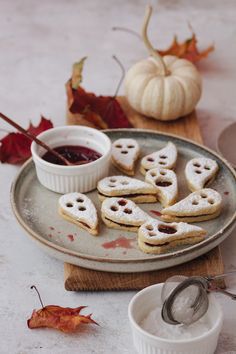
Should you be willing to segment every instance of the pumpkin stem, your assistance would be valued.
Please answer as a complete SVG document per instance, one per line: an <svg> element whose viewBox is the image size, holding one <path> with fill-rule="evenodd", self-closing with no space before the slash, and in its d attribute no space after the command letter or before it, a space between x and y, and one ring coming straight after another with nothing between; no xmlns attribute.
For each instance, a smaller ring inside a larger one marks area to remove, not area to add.
<svg viewBox="0 0 236 354"><path fill-rule="evenodd" d="M144 43L146 46L149 52L159 64L161 69L161 74L165 76L168 75L168 71L165 64L163 59L159 53L154 49L148 38L147 34L147 30L149 22L151 17L152 11L152 6L148 5L146 9L146 13L144 19L142 31L142 36Z"/></svg>

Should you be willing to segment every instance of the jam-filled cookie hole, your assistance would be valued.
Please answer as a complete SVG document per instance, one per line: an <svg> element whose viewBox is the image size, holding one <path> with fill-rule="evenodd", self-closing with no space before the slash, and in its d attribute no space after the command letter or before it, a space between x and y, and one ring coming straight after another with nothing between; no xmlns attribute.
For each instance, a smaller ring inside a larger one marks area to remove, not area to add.
<svg viewBox="0 0 236 354"><path fill-rule="evenodd" d="M118 203L120 206L125 206L127 203L127 201L123 200L119 200Z"/></svg>
<svg viewBox="0 0 236 354"><path fill-rule="evenodd" d="M192 205L198 205L200 203L196 200L193 200L192 203Z"/></svg>
<svg viewBox="0 0 236 354"><path fill-rule="evenodd" d="M172 226L170 226L165 224L162 224L158 225L158 231L162 233L169 234L173 234L177 232L176 228L175 228Z"/></svg>
<svg viewBox="0 0 236 354"><path fill-rule="evenodd" d="M203 197L203 199L207 198L207 195L205 193L201 193L200 195L202 199Z"/></svg>
<svg viewBox="0 0 236 354"><path fill-rule="evenodd" d="M192 165L198 168L202 167L201 166L198 162L196 162Z"/></svg>
<svg viewBox="0 0 236 354"><path fill-rule="evenodd" d="M109 180L111 183L116 183L116 179L112 178Z"/></svg>
<svg viewBox="0 0 236 354"><path fill-rule="evenodd" d="M124 211L124 213L128 214L132 214L132 210L128 208L125 208Z"/></svg>
<svg viewBox="0 0 236 354"><path fill-rule="evenodd" d="M152 225L147 225L146 228L148 231L153 231L153 229L154 229Z"/></svg>
<svg viewBox="0 0 236 354"><path fill-rule="evenodd" d="M77 209L80 211L85 211L86 209L86 207L82 206L81 206Z"/></svg>
<svg viewBox="0 0 236 354"><path fill-rule="evenodd" d="M207 200L209 204L213 205L215 202L212 198L208 198Z"/></svg>
<svg viewBox="0 0 236 354"><path fill-rule="evenodd" d="M172 185L172 182L168 181L158 180L155 181L156 186L163 187L168 187Z"/></svg>

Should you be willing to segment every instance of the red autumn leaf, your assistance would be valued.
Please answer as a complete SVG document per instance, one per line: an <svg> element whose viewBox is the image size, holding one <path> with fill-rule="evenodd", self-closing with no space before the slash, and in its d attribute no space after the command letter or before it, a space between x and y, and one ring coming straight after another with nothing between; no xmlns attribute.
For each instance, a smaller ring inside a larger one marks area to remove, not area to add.
<svg viewBox="0 0 236 354"><path fill-rule="evenodd" d="M78 87L76 90L71 88L71 80L69 80L67 84L67 92L70 112L74 114L78 113L82 115L84 119L85 119L94 124L95 127L99 129L112 128L127 128L132 127L128 120L124 112L116 98L112 96L96 96L95 94L86 92L82 87Z"/></svg>
<svg viewBox="0 0 236 354"><path fill-rule="evenodd" d="M175 36L171 45L167 50L157 50L159 54L163 56L168 55L172 55L177 56L177 57L186 59L194 63L195 63L208 56L208 54L214 50L214 45L209 46L209 47L202 51L200 51L197 47L197 39L195 33L192 33L192 37L183 42L178 42L177 36Z"/></svg>
<svg viewBox="0 0 236 354"><path fill-rule="evenodd" d="M38 310L34 310L30 318L27 322L28 327L31 329L46 327L48 328L52 328L68 333L74 332L80 324L87 324L92 323L98 325L91 317L92 313L86 316L80 314L81 310L87 306L81 306L77 308L66 308L54 305L48 305Z"/></svg>
<svg viewBox="0 0 236 354"><path fill-rule="evenodd" d="M107 124L109 128L127 128L131 127L131 125L128 120L124 112L119 103L115 97L105 96L98 96L95 104L96 108L100 115L106 123Z"/></svg>
<svg viewBox="0 0 236 354"><path fill-rule="evenodd" d="M28 159L31 155L30 148L31 144L31 140L27 137L21 133L14 133L9 133L9 134L0 140L0 161L3 163L7 163L14 164L21 163ZM53 127L53 125L51 121L47 119L42 116L39 125L34 127L31 122L27 131L36 136L40 133Z"/></svg>
<svg viewBox="0 0 236 354"><path fill-rule="evenodd" d="M69 111L74 114L80 114L84 119L93 124L96 128L100 129L111 128L126 128L131 127L127 117L124 112L122 108L117 100L115 96L97 96L93 93L87 92L80 86L82 79L82 75L83 65L85 58L83 58L79 63L74 64L73 68L72 79L69 80L66 85L67 94Z"/></svg>

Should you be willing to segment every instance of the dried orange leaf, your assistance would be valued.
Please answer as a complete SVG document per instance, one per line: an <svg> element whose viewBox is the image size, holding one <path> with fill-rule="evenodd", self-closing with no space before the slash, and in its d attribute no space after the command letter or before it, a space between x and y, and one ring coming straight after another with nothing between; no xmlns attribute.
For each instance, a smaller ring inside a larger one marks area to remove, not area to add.
<svg viewBox="0 0 236 354"><path fill-rule="evenodd" d="M192 37L183 42L178 42L177 36L175 36L171 45L167 50L157 50L159 54L163 56L168 55L172 55L177 56L177 57L186 59L194 63L195 63L208 56L208 54L214 50L214 45L209 46L209 47L202 51L200 51L197 47L197 39L195 33L192 33Z"/></svg>
<svg viewBox="0 0 236 354"><path fill-rule="evenodd" d="M80 324L84 323L85 324L98 324L91 318L91 314L85 316L80 314L81 310L87 306L81 306L77 308L66 308L54 305L48 305L38 310L34 310L30 318L27 322L29 328L32 329L45 327L49 328L53 328L67 333L74 332L78 328Z"/></svg>

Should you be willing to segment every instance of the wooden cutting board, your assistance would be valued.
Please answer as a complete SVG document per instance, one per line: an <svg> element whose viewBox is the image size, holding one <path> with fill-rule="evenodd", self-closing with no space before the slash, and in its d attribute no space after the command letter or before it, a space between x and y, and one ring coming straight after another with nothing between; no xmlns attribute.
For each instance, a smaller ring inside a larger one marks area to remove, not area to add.
<svg viewBox="0 0 236 354"><path fill-rule="evenodd" d="M176 274L180 274L189 276L194 275L210 275L223 274L224 268L220 248L216 248L204 255L196 259L181 265L163 270L140 273L111 273L91 270L65 263L64 267L65 281L65 290L77 291L122 290L138 290L153 284L165 281L167 278ZM156 130L168 133L172 133L195 141L199 143L203 143L196 112L193 113L176 121L170 122L162 122L147 118L137 113L129 106L125 97L119 97L119 101L133 127L138 128ZM79 114L72 114L68 111L67 116L67 124L83 124L85 123ZM224 286L223 281L218 284Z"/></svg>

